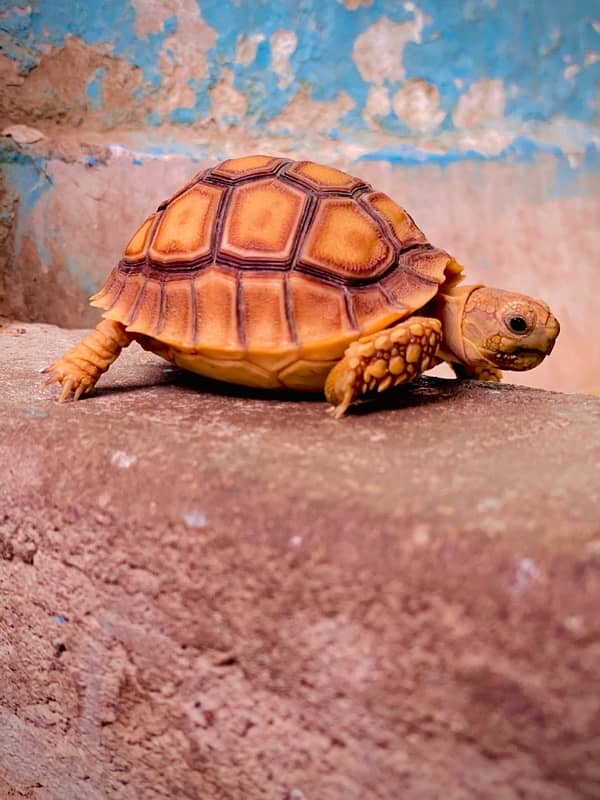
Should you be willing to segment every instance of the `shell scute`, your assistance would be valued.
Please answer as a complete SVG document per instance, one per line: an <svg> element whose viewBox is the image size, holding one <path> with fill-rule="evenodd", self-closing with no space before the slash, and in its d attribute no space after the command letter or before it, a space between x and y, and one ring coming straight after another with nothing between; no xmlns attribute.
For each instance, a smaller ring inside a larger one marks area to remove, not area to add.
<svg viewBox="0 0 600 800"><path fill-rule="evenodd" d="M274 179L264 179L241 185L234 188L223 226L222 242L218 258L232 257L242 261L277 262L288 262L294 246L298 227L308 202L308 197L303 192Z"/></svg>
<svg viewBox="0 0 600 800"><path fill-rule="evenodd" d="M427 303L433 297L438 287L430 281L424 281L420 275L401 269L395 269L381 280L381 286L392 305L398 309L402 317L407 316Z"/></svg>
<svg viewBox="0 0 600 800"><path fill-rule="evenodd" d="M359 187L368 185L359 179L336 168L309 161L300 161L293 164L285 170L285 175L313 190L346 193L350 193Z"/></svg>
<svg viewBox="0 0 600 800"><path fill-rule="evenodd" d="M353 313L362 335L366 335L374 331L384 328L399 318L398 307L391 306L389 300L382 291L379 284L363 287L352 287L349 291L352 303Z"/></svg>
<svg viewBox="0 0 600 800"><path fill-rule="evenodd" d="M289 278L290 302L298 340L302 348L309 349L317 347L325 351L328 343L333 344L335 352L339 355L344 346L342 341L357 336L357 331L349 317L346 304L345 288L327 283L311 276L292 272Z"/></svg>
<svg viewBox="0 0 600 800"><path fill-rule="evenodd" d="M156 213L146 219L142 225L138 229L133 236L126 247L124 253L124 261L135 262L145 256L150 233L157 216Z"/></svg>
<svg viewBox="0 0 600 800"><path fill-rule="evenodd" d="M211 266L199 272L194 280L197 314L197 332L196 347L203 350L218 352L242 352L238 330L237 304L238 282L237 271L215 266Z"/></svg>
<svg viewBox="0 0 600 800"><path fill-rule="evenodd" d="M300 252L300 260L302 264L321 269L341 278L360 280L372 279L384 272L393 262L394 250L375 221L352 198L326 198L319 201L315 217Z"/></svg>
<svg viewBox="0 0 600 800"><path fill-rule="evenodd" d="M195 299L193 295L194 287L194 282L186 277L179 279L165 281L162 285L162 305L160 322L156 334L165 343L188 349L193 348L195 341L195 335L196 317L194 311Z"/></svg>
<svg viewBox="0 0 600 800"><path fill-rule="evenodd" d="M282 164L286 163L286 159L282 158L265 155L249 155L225 160L219 164L210 171L210 175L216 178L220 178L226 181L232 181L245 179L255 177L266 176L274 174Z"/></svg>
<svg viewBox="0 0 600 800"><path fill-rule="evenodd" d="M153 236L149 251L150 258L159 263L167 265L177 263L194 264L211 254L211 238L223 189L208 184L198 183L172 201L164 211Z"/></svg>
<svg viewBox="0 0 600 800"><path fill-rule="evenodd" d="M141 297L139 297L134 312L131 316L127 329L130 331L143 333L151 336L159 327L161 311L162 285L161 280L154 277L149 276L146 281L142 289Z"/></svg>
<svg viewBox="0 0 600 800"><path fill-rule="evenodd" d="M425 236L408 213L388 196L381 192L373 192L362 196L360 201L376 212L388 225L391 233L400 248L405 248L428 241Z"/></svg>
<svg viewBox="0 0 600 800"><path fill-rule="evenodd" d="M395 271L403 272L406 269L419 276L422 280L437 284L443 283L447 276L447 270L450 260L450 256L444 251L427 244L402 252L399 257L399 269Z"/></svg>
<svg viewBox="0 0 600 800"><path fill-rule="evenodd" d="M127 324L136 306L138 297L145 281L144 276L140 273L133 274L124 276L115 297L104 316L111 319Z"/></svg>
<svg viewBox="0 0 600 800"><path fill-rule="evenodd" d="M288 348L293 349L296 345L292 338L291 321L288 315L287 302L286 274L275 270L267 273L243 271L241 275L241 296L242 324L244 329L246 349L251 352L279 352Z"/></svg>

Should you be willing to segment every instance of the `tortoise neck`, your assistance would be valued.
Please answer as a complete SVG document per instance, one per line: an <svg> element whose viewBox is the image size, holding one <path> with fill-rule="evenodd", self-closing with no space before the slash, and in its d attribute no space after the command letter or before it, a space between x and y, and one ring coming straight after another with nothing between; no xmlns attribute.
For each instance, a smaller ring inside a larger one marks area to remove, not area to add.
<svg viewBox="0 0 600 800"><path fill-rule="evenodd" d="M483 288L481 284L464 286L442 287L435 299L436 316L442 321L443 335L443 348L446 352L443 356L445 360L458 361L465 364L470 364L473 360L477 360L477 353L471 352L472 348L465 339L463 333L463 322L465 306L470 296L476 289Z"/></svg>

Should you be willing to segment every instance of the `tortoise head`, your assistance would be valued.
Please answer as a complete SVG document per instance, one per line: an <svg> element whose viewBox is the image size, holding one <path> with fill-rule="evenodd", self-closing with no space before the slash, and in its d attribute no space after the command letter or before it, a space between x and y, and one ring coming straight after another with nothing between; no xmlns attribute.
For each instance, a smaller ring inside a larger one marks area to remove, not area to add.
<svg viewBox="0 0 600 800"><path fill-rule="evenodd" d="M521 294L488 287L465 287L456 288L447 299L447 312L443 321L445 337L448 347L466 364L479 364L486 362L500 369L522 371L536 367L552 350L560 329L559 323L545 303Z"/></svg>

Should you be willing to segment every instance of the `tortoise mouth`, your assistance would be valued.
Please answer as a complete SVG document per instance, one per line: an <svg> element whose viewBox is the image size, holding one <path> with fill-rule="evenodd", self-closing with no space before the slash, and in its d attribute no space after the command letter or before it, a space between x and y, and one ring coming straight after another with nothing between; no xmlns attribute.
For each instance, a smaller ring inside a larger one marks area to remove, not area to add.
<svg viewBox="0 0 600 800"><path fill-rule="evenodd" d="M511 371L525 371L537 367L551 351L554 345L554 341L549 348L543 351L536 348L522 348L516 351L510 353L496 352L488 354L488 360L499 368Z"/></svg>

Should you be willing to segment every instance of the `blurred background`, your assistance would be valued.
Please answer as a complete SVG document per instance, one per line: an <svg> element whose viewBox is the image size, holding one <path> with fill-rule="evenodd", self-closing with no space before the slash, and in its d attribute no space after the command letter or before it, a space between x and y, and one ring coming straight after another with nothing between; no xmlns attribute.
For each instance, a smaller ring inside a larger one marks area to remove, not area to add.
<svg viewBox="0 0 600 800"><path fill-rule="evenodd" d="M562 323L562 332L552 357L532 373L513 374L514 381L564 391L600 392L600 6L597 0L570 0L569 4L534 0L277 0L0 0L0 315L79 328L96 324L99 312L87 306L87 296L98 289L137 226L163 200L204 165L229 156L261 151L330 163L370 181L408 209L433 243L450 251L466 267L469 280L529 293L547 301Z"/></svg>

